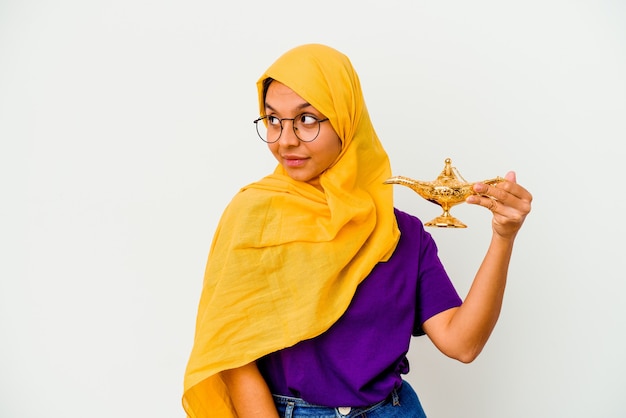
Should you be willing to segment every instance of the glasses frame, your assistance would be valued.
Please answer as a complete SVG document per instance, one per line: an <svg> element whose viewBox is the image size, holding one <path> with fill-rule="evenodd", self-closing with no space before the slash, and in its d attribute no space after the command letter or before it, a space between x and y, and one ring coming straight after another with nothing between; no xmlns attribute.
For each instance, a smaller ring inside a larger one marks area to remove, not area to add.
<svg viewBox="0 0 626 418"><path fill-rule="evenodd" d="M292 118L279 118L275 116L269 115L262 116L254 120L253 122L256 128L257 134L262 141L266 143L271 144L277 142L281 138L284 128L283 121L288 120L292 121L292 128L294 133L298 140L302 142L309 143L314 141L318 138L321 131L321 123L329 120L329 118L319 119L313 115L306 113L302 113ZM295 126L295 120L299 118L304 115L306 115L318 121L318 131L314 138L310 140L304 140L298 135L297 130ZM280 133L276 139L272 141L269 141L263 137L259 131L259 127L258 123L268 118L270 116L274 117L279 120L280 125L281 129Z"/></svg>

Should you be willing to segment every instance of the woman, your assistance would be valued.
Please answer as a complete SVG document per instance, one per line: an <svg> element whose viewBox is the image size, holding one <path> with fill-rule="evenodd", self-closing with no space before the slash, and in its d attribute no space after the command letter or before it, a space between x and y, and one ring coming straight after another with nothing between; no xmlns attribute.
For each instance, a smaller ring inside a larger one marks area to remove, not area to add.
<svg viewBox="0 0 626 418"><path fill-rule="evenodd" d="M324 45L310 44L291 49L276 61L257 82L261 117L255 121L259 134L279 163L272 174L243 188L224 211L211 246L198 313L195 342L186 371L183 406L190 417L259 417L342 416L395 417L425 417L416 394L401 376L408 372L407 353L411 336L426 334L443 354L469 363L481 352L499 316L514 239L530 209L532 198L510 171L499 185L476 184L468 203L484 206L493 213L491 242L465 301L461 301L437 256L435 244L418 219L393 208L392 186L382 184L391 174L389 160L370 121L357 75L346 55Z"/></svg>

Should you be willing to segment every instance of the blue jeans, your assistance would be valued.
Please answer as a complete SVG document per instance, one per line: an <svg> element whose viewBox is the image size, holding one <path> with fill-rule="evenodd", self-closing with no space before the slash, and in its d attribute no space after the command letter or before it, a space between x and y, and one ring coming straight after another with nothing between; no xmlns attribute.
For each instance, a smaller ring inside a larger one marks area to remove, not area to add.
<svg viewBox="0 0 626 418"><path fill-rule="evenodd" d="M274 395L274 401L281 418L299 418L303 417L312 418L426 418L418 397L410 385L405 380L399 389L393 391L391 395L386 399L373 405L365 407L349 408L336 408L320 406L310 404L299 398L295 398L277 395Z"/></svg>

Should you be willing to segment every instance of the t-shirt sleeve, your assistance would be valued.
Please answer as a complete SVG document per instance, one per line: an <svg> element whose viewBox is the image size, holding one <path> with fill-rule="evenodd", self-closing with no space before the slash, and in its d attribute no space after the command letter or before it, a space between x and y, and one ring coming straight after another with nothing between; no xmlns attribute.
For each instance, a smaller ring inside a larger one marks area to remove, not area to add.
<svg viewBox="0 0 626 418"><path fill-rule="evenodd" d="M462 301L451 281L438 255L438 250L435 242L430 234L426 232L420 222L420 232L422 236L419 256L420 260L418 272L418 283L416 295L416 315L414 323L413 335L417 336L426 334L421 326L425 321L437 314L449 309L460 306Z"/></svg>

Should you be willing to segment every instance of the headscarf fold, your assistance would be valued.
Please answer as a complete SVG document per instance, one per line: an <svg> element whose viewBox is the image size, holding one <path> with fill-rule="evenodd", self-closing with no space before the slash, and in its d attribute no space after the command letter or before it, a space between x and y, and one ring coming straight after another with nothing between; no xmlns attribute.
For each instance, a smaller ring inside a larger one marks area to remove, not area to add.
<svg viewBox="0 0 626 418"><path fill-rule="evenodd" d="M219 223L210 249L197 316L195 340L184 378L183 407L191 418L218 417L237 417L220 372L247 364L263 356L323 333L345 312L358 286L376 264L390 257L398 241L399 233L393 210L392 187L382 184L391 174L389 161L372 125L364 101L359 79L348 58L337 50L318 44L308 44L290 50L277 60L257 81L260 113L264 115L263 81L269 77L286 85L328 118L342 142L342 150L335 163L320 176L322 191L307 183L291 179L279 164L272 174L241 189L226 208Z"/></svg>

